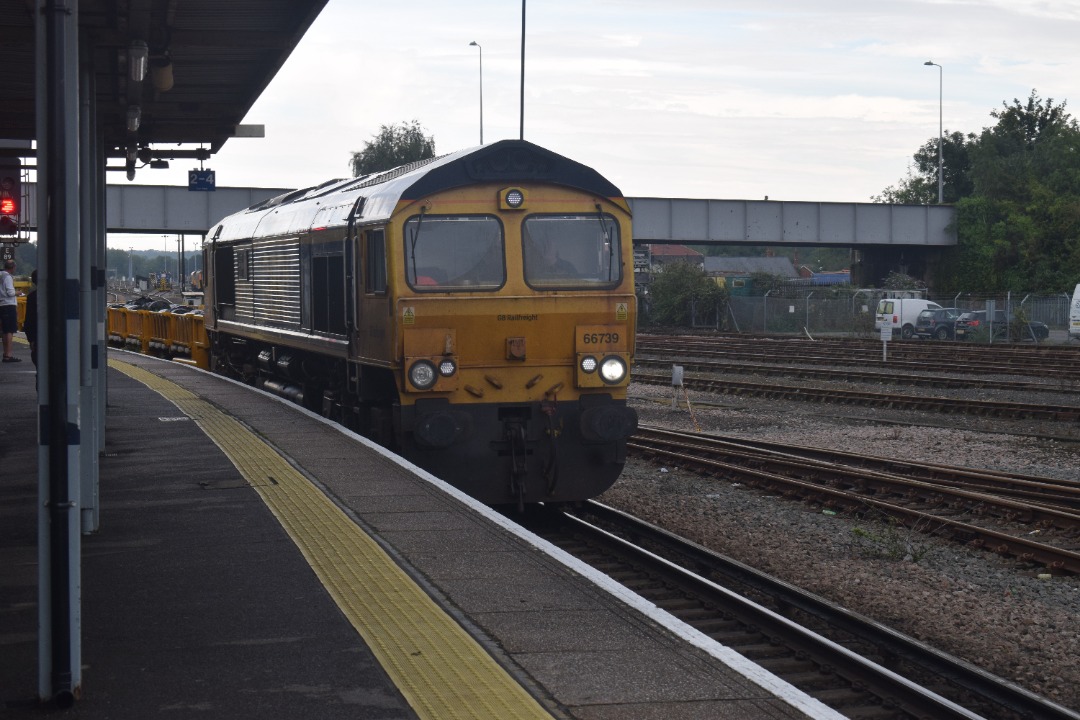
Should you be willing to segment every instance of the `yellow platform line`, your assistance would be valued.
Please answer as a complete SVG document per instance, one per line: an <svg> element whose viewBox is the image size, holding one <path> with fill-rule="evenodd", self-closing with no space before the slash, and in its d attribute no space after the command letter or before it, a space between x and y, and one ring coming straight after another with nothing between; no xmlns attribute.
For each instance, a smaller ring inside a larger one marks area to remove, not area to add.
<svg viewBox="0 0 1080 720"><path fill-rule="evenodd" d="M157 391L195 421L230 460L262 498L301 551L328 591L365 641L420 718L507 719L551 718L550 714L404 572L360 527L289 463L241 423L185 389L136 366L111 358L108 365Z"/></svg>

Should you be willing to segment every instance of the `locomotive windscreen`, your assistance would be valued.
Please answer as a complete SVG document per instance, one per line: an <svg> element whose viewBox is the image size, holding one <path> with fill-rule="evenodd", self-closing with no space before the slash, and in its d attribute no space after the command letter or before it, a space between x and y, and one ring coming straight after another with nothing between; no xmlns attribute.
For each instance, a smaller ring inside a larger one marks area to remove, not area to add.
<svg viewBox="0 0 1080 720"><path fill-rule="evenodd" d="M524 261L525 278L530 286L592 289L615 286L621 279L620 242L617 222L609 215L588 214L584 215L539 215L526 218L523 225Z"/></svg>
<svg viewBox="0 0 1080 720"><path fill-rule="evenodd" d="M419 216L406 221L404 236L407 276L410 286L418 290L497 289L505 283L504 241L502 225L496 218L488 216Z"/></svg>

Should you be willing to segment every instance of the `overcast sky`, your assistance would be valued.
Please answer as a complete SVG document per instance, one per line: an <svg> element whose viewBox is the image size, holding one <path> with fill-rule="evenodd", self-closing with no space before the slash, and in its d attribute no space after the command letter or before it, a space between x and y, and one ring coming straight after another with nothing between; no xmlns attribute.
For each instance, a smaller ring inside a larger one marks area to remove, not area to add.
<svg viewBox="0 0 1080 720"><path fill-rule="evenodd" d="M1033 89L1057 102L1075 99L1080 78L1080 0L816 0L530 0L526 13L524 139L596 168L629 196L864 202L904 176L915 149L939 133L939 68L923 65L928 59L942 66L944 131L976 132L994 123L989 113L1015 98L1025 101ZM479 43L483 54L483 136L485 143L519 136L521 5L514 0L411 0L407 3L331 0L244 122L266 125L265 139L232 139L206 166L215 170L219 186L302 187L349 175L348 158L385 125L416 119L434 138L439 155L480 144L480 90ZM184 185L191 163L174 160L170 171L140 170L135 182ZM110 245L140 247L131 236L110 237ZM162 239L147 238L146 247L162 246Z"/></svg>

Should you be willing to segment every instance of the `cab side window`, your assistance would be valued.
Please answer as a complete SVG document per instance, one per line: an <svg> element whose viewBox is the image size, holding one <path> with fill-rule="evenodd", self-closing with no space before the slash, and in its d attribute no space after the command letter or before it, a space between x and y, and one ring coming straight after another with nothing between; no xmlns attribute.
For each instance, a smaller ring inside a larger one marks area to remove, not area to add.
<svg viewBox="0 0 1080 720"><path fill-rule="evenodd" d="M371 293L384 294L387 289L386 256L385 245L385 235L383 230L372 230L367 233L365 272L365 284L366 292Z"/></svg>

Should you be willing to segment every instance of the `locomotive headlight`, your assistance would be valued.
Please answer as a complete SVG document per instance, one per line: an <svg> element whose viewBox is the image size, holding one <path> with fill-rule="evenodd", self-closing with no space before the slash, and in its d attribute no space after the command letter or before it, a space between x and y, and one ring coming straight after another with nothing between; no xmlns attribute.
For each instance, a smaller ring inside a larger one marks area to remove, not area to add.
<svg viewBox="0 0 1080 720"><path fill-rule="evenodd" d="M507 191L504 197L507 205L511 208L517 209L523 204L524 200L523 192L519 189L514 188Z"/></svg>
<svg viewBox="0 0 1080 720"><path fill-rule="evenodd" d="M445 377L451 377L456 371L457 367L455 361L451 359L443 359L439 365L439 374Z"/></svg>
<svg viewBox="0 0 1080 720"><path fill-rule="evenodd" d="M427 360L417 360L409 369L408 373L411 384L418 389L423 390L429 389L433 387L438 377L434 364Z"/></svg>
<svg viewBox="0 0 1080 720"><path fill-rule="evenodd" d="M622 381L627 375L627 367L623 359L617 356L610 356L603 359L600 365L600 375L604 382L608 384L616 384Z"/></svg>
<svg viewBox="0 0 1080 720"><path fill-rule="evenodd" d="M597 359L591 355L587 355L581 359L580 366L582 371L590 374L596 371L598 364Z"/></svg>
<svg viewBox="0 0 1080 720"><path fill-rule="evenodd" d="M527 197L525 189L517 187L502 188L498 193L499 210L521 210L525 209Z"/></svg>

